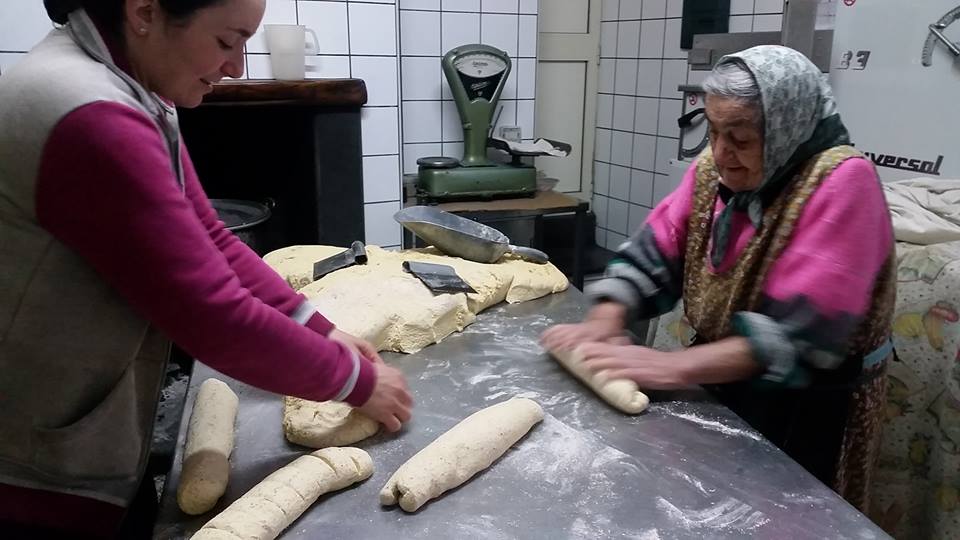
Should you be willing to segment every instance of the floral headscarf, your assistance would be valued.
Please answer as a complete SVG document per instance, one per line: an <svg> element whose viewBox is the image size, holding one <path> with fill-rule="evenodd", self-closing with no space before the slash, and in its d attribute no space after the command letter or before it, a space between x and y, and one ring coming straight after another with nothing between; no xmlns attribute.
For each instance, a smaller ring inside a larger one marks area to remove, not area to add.
<svg viewBox="0 0 960 540"><path fill-rule="evenodd" d="M832 147L850 143L849 135L841 120L830 88L820 70L801 53L783 46L763 45L725 56L716 64L736 63L748 70L753 76L760 91L764 130L763 181L757 190L735 193L713 225L711 259L715 268L723 261L730 242L730 225L733 211L746 210L752 223L758 231L762 225L763 211L792 179L801 165L814 155Z"/></svg>

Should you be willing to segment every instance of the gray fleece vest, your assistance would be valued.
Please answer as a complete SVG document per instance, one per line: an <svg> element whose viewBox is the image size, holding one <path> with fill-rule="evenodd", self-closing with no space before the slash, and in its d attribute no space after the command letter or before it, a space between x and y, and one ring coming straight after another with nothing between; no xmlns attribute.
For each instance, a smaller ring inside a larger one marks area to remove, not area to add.
<svg viewBox="0 0 960 540"><path fill-rule="evenodd" d="M65 29L55 29L18 64L0 78L0 412L0 483L79 495L126 507L133 497L147 461L155 411L169 350L169 342L148 324L78 256L38 225L35 210L36 179L44 146L53 128L70 112L94 101L115 101L140 110L156 119L157 108L143 104L143 88L135 89L83 50ZM70 24L96 46L106 49L83 12Z"/></svg>

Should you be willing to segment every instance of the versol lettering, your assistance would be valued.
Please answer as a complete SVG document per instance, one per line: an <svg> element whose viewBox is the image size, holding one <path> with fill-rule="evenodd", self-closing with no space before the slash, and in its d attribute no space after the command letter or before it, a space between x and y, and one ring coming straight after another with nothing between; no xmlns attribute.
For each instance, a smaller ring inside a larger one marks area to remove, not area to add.
<svg viewBox="0 0 960 540"><path fill-rule="evenodd" d="M878 154L870 152L864 152L873 162L877 166L917 172L930 175L939 176L942 163L944 159L944 155L939 155L935 161L927 161L915 158L906 157L889 154Z"/></svg>

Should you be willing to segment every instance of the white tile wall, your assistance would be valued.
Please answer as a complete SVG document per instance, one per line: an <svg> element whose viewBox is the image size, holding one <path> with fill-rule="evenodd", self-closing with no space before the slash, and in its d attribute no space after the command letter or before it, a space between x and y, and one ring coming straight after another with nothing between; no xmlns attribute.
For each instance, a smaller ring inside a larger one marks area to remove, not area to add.
<svg viewBox="0 0 960 540"><path fill-rule="evenodd" d="M368 90L368 105L387 106L398 106L398 64L395 57L387 56L380 57L376 56L352 56L350 60L353 77L363 79Z"/></svg>
<svg viewBox="0 0 960 540"><path fill-rule="evenodd" d="M294 12L300 19L286 20L288 24L301 24L317 33L320 54L350 54L348 35L348 3L340 1L307 1L298 3ZM261 31L253 38L257 40L256 47L248 46L248 52L268 52L266 45L261 38ZM275 2L269 2L268 5L272 13Z"/></svg>
<svg viewBox="0 0 960 540"><path fill-rule="evenodd" d="M637 19L635 20L641 19L642 7L642 2L634 0L621 0L619 7L619 19L620 21Z"/></svg>
<svg viewBox="0 0 960 540"><path fill-rule="evenodd" d="M396 176L399 165L399 156L391 155L387 156L369 156L363 158L364 203L387 201L395 201L400 199L400 186L396 181Z"/></svg>
<svg viewBox="0 0 960 540"><path fill-rule="evenodd" d="M399 200L388 202L365 204L365 235L367 244L386 246L396 246L402 243L401 227L393 220L393 215L402 208Z"/></svg>
<svg viewBox="0 0 960 540"><path fill-rule="evenodd" d="M412 11L400 10L401 54L405 56L440 56L441 38L440 11Z"/></svg>
<svg viewBox="0 0 960 540"><path fill-rule="evenodd" d="M441 0L441 8L445 11L461 11L475 13L479 13L481 10L481 0Z"/></svg>
<svg viewBox="0 0 960 540"><path fill-rule="evenodd" d="M440 0L399 0L399 5L400 9L414 10L418 9L425 10L440 10Z"/></svg>
<svg viewBox="0 0 960 540"><path fill-rule="evenodd" d="M637 97L634 125L634 132L652 135L657 133L659 100L654 98Z"/></svg>
<svg viewBox="0 0 960 540"><path fill-rule="evenodd" d="M662 18L657 20L645 20L641 22L641 37L638 58L661 58L663 55L665 26L665 22Z"/></svg>
<svg viewBox="0 0 960 540"><path fill-rule="evenodd" d="M632 96L626 96L614 95L613 120L613 129L624 131L632 132L634 128L635 111L636 103L636 98Z"/></svg>
<svg viewBox="0 0 960 540"><path fill-rule="evenodd" d="M433 56L439 56L456 47L465 44L480 42L480 13L474 13L444 12L442 15L442 36L440 48ZM439 70L439 61L434 62Z"/></svg>
<svg viewBox="0 0 960 540"><path fill-rule="evenodd" d="M784 9L784 0L755 0L754 9L754 13L760 14L783 13Z"/></svg>
<svg viewBox="0 0 960 540"><path fill-rule="evenodd" d="M481 42L507 52L511 58L516 57L519 45L518 41L519 33L519 17L514 15L500 14L489 14L485 13L481 15Z"/></svg>
<svg viewBox="0 0 960 540"><path fill-rule="evenodd" d="M608 196L625 201L629 199L630 193L631 171L630 167L625 167L613 165L610 169L610 183Z"/></svg>
<svg viewBox="0 0 960 540"><path fill-rule="evenodd" d="M780 31L782 24L782 14L764 14L762 15L755 15L753 19L753 31L757 32L766 31Z"/></svg>
<svg viewBox="0 0 960 540"><path fill-rule="evenodd" d="M619 19L619 0L602 0L601 19L603 21L615 21Z"/></svg>
<svg viewBox="0 0 960 540"><path fill-rule="evenodd" d="M363 155L380 155L399 154L399 117L397 107L365 107L361 112L361 120Z"/></svg>
<svg viewBox="0 0 960 540"><path fill-rule="evenodd" d="M666 6L667 0L643 0L642 5L642 16L644 19L663 18L666 16Z"/></svg>
<svg viewBox="0 0 960 540"><path fill-rule="evenodd" d="M755 0L730 0L730 14L733 15L754 14L754 4Z"/></svg>

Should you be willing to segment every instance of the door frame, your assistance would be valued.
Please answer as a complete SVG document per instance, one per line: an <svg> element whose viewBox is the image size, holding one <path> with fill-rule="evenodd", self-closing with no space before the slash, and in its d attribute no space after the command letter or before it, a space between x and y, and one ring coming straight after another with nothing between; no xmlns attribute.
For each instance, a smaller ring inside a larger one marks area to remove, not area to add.
<svg viewBox="0 0 960 540"><path fill-rule="evenodd" d="M600 40L602 0L589 0L587 34L567 33L538 33L537 80L539 81L540 62L584 62L586 67L584 95L583 128L581 164L580 190L567 193L577 196L591 198L593 193L593 165L595 154L595 145L600 56ZM538 3L541 9L551 0L542 0ZM538 83L537 90L538 99L542 87Z"/></svg>

